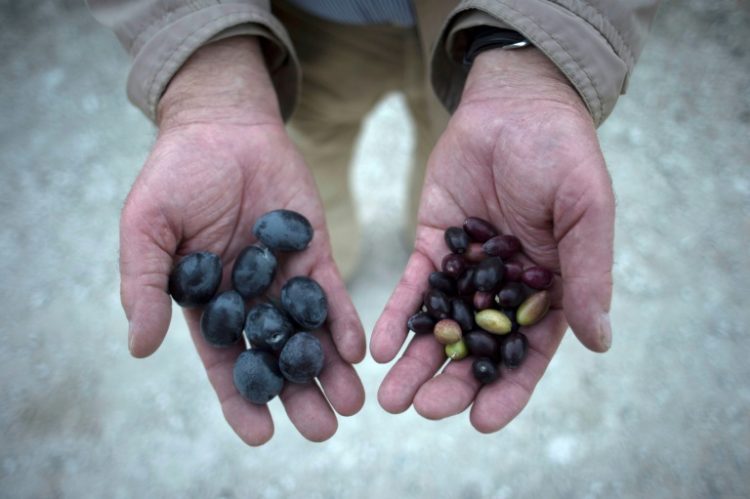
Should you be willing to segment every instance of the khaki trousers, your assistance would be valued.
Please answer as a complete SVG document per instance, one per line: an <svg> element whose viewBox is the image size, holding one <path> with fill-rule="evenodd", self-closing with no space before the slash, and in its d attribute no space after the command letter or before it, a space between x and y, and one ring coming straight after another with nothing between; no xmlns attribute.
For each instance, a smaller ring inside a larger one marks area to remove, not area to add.
<svg viewBox="0 0 750 499"><path fill-rule="evenodd" d="M350 163L363 118L385 94L394 91L402 91L414 121L416 132L416 145L409 186L406 218L408 235L413 240L416 224L416 215L428 157L437 139L447 123L448 115L431 92L425 74L425 64L416 29L379 25L365 26L343 25L318 18L287 5L274 3L274 13L288 30L302 67L302 87L297 109L288 125L289 132L313 173L324 204L334 257L344 279L350 279L358 265L360 231L349 181Z"/></svg>

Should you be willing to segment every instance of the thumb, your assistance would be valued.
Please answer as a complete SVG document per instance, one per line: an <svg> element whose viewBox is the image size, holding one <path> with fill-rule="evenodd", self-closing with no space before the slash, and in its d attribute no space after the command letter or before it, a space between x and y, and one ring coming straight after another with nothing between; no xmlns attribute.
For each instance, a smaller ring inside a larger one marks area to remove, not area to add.
<svg viewBox="0 0 750 499"><path fill-rule="evenodd" d="M152 354L162 342L168 329L171 317L171 299L168 293L168 280L178 240L163 212L132 191L122 212L120 227L120 250L121 302L129 322L128 343L131 354L136 357L145 357Z"/></svg>
<svg viewBox="0 0 750 499"><path fill-rule="evenodd" d="M615 205L611 182L602 157L592 158L596 163L587 168L583 165L577 171L583 171L586 175L570 175L557 191L554 211L555 231L560 259L563 289L563 307L566 318L576 336L589 349L599 352L607 351L611 347L612 335L609 314L612 292L612 273Z"/></svg>

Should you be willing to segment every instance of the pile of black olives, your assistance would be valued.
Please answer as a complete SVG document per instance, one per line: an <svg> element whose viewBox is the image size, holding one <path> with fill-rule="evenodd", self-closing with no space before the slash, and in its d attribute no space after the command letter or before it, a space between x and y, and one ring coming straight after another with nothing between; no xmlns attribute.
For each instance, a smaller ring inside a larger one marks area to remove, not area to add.
<svg viewBox="0 0 750 499"><path fill-rule="evenodd" d="M239 355L233 371L234 384L241 395L254 404L264 405L282 391L285 381L296 383L310 383L319 375L324 365L324 354L319 340L310 332L322 326L327 319L328 309L326 294L317 282L301 275L290 279L282 286L279 301L266 296L278 269L275 253L303 251L313 238L313 229L309 221L301 214L288 210L274 210L263 215L255 224L252 231L259 242L242 250L235 261L231 275L232 289L217 294L222 276L223 265L218 255L208 252L198 252L185 256L172 270L169 280L169 293L178 304L184 307L205 307L200 320L201 333L208 343L216 347L228 347L240 341L244 335L250 347ZM246 311L246 302L254 303Z"/></svg>
<svg viewBox="0 0 750 499"><path fill-rule="evenodd" d="M474 377L483 384L490 383L499 377L501 364L512 370L520 366L525 359L528 348L528 340L520 328L536 324L547 314L550 304L550 295L547 290L554 283L551 270L535 266L524 269L520 262L510 260L522 250L520 240L512 235L502 234L488 222L476 217L468 217L461 227L450 227L445 232L445 241L451 252L442 259L441 271L432 272L429 277L429 290L425 293L422 309L408 319L408 328L418 334L433 334L437 341L445 346L445 355L456 362L470 355L474 358L472 369Z"/></svg>

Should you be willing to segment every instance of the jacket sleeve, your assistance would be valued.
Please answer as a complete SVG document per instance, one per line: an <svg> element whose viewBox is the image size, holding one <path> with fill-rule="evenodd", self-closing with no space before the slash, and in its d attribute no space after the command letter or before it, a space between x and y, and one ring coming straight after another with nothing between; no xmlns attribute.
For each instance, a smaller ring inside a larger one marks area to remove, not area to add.
<svg viewBox="0 0 750 499"><path fill-rule="evenodd" d="M443 104L452 112L458 104L467 74L461 63L461 30L480 23L508 27L521 33L550 58L575 87L587 106L597 127L611 114L619 96L626 91L628 79L643 47L647 33L658 6L657 0L462 0L449 14L437 36L432 50L430 78L436 94ZM484 23L480 21L481 16L487 19Z"/></svg>
<svg viewBox="0 0 750 499"><path fill-rule="evenodd" d="M232 1L210 0L88 0L89 9L100 23L112 29L131 57L132 62L127 81L127 97L154 122L159 100L171 79L187 59L199 48L213 41L235 35L250 35L259 36L269 71L278 96L283 117L287 120L295 106L300 77L299 65L287 32L271 13L269 0L236 0Z"/></svg>

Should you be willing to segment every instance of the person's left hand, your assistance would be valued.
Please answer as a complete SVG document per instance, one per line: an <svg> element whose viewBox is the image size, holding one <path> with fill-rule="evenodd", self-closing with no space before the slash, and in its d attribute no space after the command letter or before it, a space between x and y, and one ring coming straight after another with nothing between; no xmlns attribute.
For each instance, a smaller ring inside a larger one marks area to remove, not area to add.
<svg viewBox="0 0 750 499"><path fill-rule="evenodd" d="M607 351L611 341L609 318L614 220L614 201L610 180L600 151L591 117L574 89L548 59L534 48L517 52L493 50L480 54L473 65L459 106L430 158L418 216L415 248L402 277L373 331L370 350L376 362L391 362L407 338L407 319L420 308L430 272L440 268L442 258L448 253L443 234L446 227L459 226L468 215L487 219L503 232L519 237L524 247L523 263L543 266L556 272L551 313L539 323L523 330L530 344L525 364L513 371L503 368L500 380L482 387L471 374L471 359L450 363L435 377L446 358L442 347L431 335L415 336L382 383L378 396L380 404L389 412L400 413L413 404L418 413L429 419L439 419L460 413L473 404L470 423L481 432L493 432L503 427L522 410L562 339L568 321L582 344L595 351Z"/></svg>

